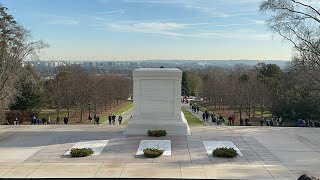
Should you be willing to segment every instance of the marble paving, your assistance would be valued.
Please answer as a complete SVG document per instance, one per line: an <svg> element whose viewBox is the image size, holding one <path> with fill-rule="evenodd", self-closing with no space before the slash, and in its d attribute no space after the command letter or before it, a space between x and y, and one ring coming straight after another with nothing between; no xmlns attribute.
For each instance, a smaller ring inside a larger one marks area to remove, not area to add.
<svg viewBox="0 0 320 180"><path fill-rule="evenodd" d="M212 155L212 151L217 148L225 147L229 148L233 148L237 151L238 155L243 156L243 155L237 147L230 141L203 141L203 143L209 156Z"/></svg>
<svg viewBox="0 0 320 180"><path fill-rule="evenodd" d="M182 136L168 136L156 138L144 135L140 136L127 136L122 134L126 126L114 126L102 125L98 126L78 125L27 125L25 126L0 126L0 178L23 178L42 177L53 178L58 177L93 178L183 178L210 179L214 178L227 179L268 179L291 180L296 179L305 172L320 179L320 132L320 128L311 128L253 127L204 126L191 128L192 135ZM157 158L148 158L136 155L142 140L163 140L170 141L171 155L164 155ZM214 157L208 154L203 141L230 141L241 151L242 155L231 159ZM63 155L80 141L104 141L109 140L98 155L81 158L71 158Z"/></svg>
<svg viewBox="0 0 320 180"><path fill-rule="evenodd" d="M90 148L92 149L94 153L91 155L96 155L96 156L100 154L109 141L110 140L99 140L95 141L81 141L77 143L63 155L68 156L70 156L70 153L71 149L76 148Z"/></svg>
<svg viewBox="0 0 320 180"><path fill-rule="evenodd" d="M143 151L145 148L155 148L159 149L164 150L163 155L171 155L171 141L169 140L141 140L139 147L137 151L136 155L142 155L144 154Z"/></svg>

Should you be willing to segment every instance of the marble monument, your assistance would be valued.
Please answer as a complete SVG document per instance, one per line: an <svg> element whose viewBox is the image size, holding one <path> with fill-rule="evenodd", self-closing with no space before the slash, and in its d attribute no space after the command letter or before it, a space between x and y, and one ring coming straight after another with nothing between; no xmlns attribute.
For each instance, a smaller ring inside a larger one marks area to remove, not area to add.
<svg viewBox="0 0 320 180"><path fill-rule="evenodd" d="M185 118L182 118L181 105L181 87L182 71L174 68L141 68L133 71L133 114L124 134L131 135L146 135L148 130L166 130L168 134L183 135L190 134L190 130Z"/></svg>

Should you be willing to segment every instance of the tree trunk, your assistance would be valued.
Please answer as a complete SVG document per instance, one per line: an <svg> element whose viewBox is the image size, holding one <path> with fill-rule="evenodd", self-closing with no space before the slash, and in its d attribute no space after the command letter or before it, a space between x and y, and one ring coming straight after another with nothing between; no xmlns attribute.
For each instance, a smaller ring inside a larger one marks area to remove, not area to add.
<svg viewBox="0 0 320 180"><path fill-rule="evenodd" d="M83 109L84 108L80 107L80 121L81 125L83 121Z"/></svg>

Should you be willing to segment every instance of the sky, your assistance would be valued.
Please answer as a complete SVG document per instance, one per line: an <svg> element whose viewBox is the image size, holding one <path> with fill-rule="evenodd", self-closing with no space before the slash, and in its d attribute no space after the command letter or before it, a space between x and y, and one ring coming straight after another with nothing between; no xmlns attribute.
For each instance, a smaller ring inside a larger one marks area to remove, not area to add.
<svg viewBox="0 0 320 180"><path fill-rule="evenodd" d="M0 0L1 4L7 7L16 20L32 33L34 40L43 40L51 46L42 51L39 56L41 60L163 60L287 60L291 59L292 49L291 44L285 42L277 35L272 34L265 23L269 16L259 12L260 0Z"/></svg>

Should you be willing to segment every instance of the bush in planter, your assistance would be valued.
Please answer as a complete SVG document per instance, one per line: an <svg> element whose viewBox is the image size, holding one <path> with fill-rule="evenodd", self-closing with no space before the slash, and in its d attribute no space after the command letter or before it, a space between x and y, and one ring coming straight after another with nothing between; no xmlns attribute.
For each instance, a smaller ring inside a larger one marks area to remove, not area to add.
<svg viewBox="0 0 320 180"><path fill-rule="evenodd" d="M167 132L166 134L166 130L148 130L148 135L150 136L157 137L166 136Z"/></svg>
<svg viewBox="0 0 320 180"><path fill-rule="evenodd" d="M223 148L218 148L214 149L212 153L214 155L212 156L221 157L232 158L237 156L238 155L237 151L233 148L221 147Z"/></svg>
<svg viewBox="0 0 320 180"><path fill-rule="evenodd" d="M90 155L94 153L92 149L90 148L72 148L70 153L72 157L85 157Z"/></svg>
<svg viewBox="0 0 320 180"><path fill-rule="evenodd" d="M153 158L161 156L163 154L164 150L162 150L155 148L147 148L143 150L144 154L146 157Z"/></svg>

